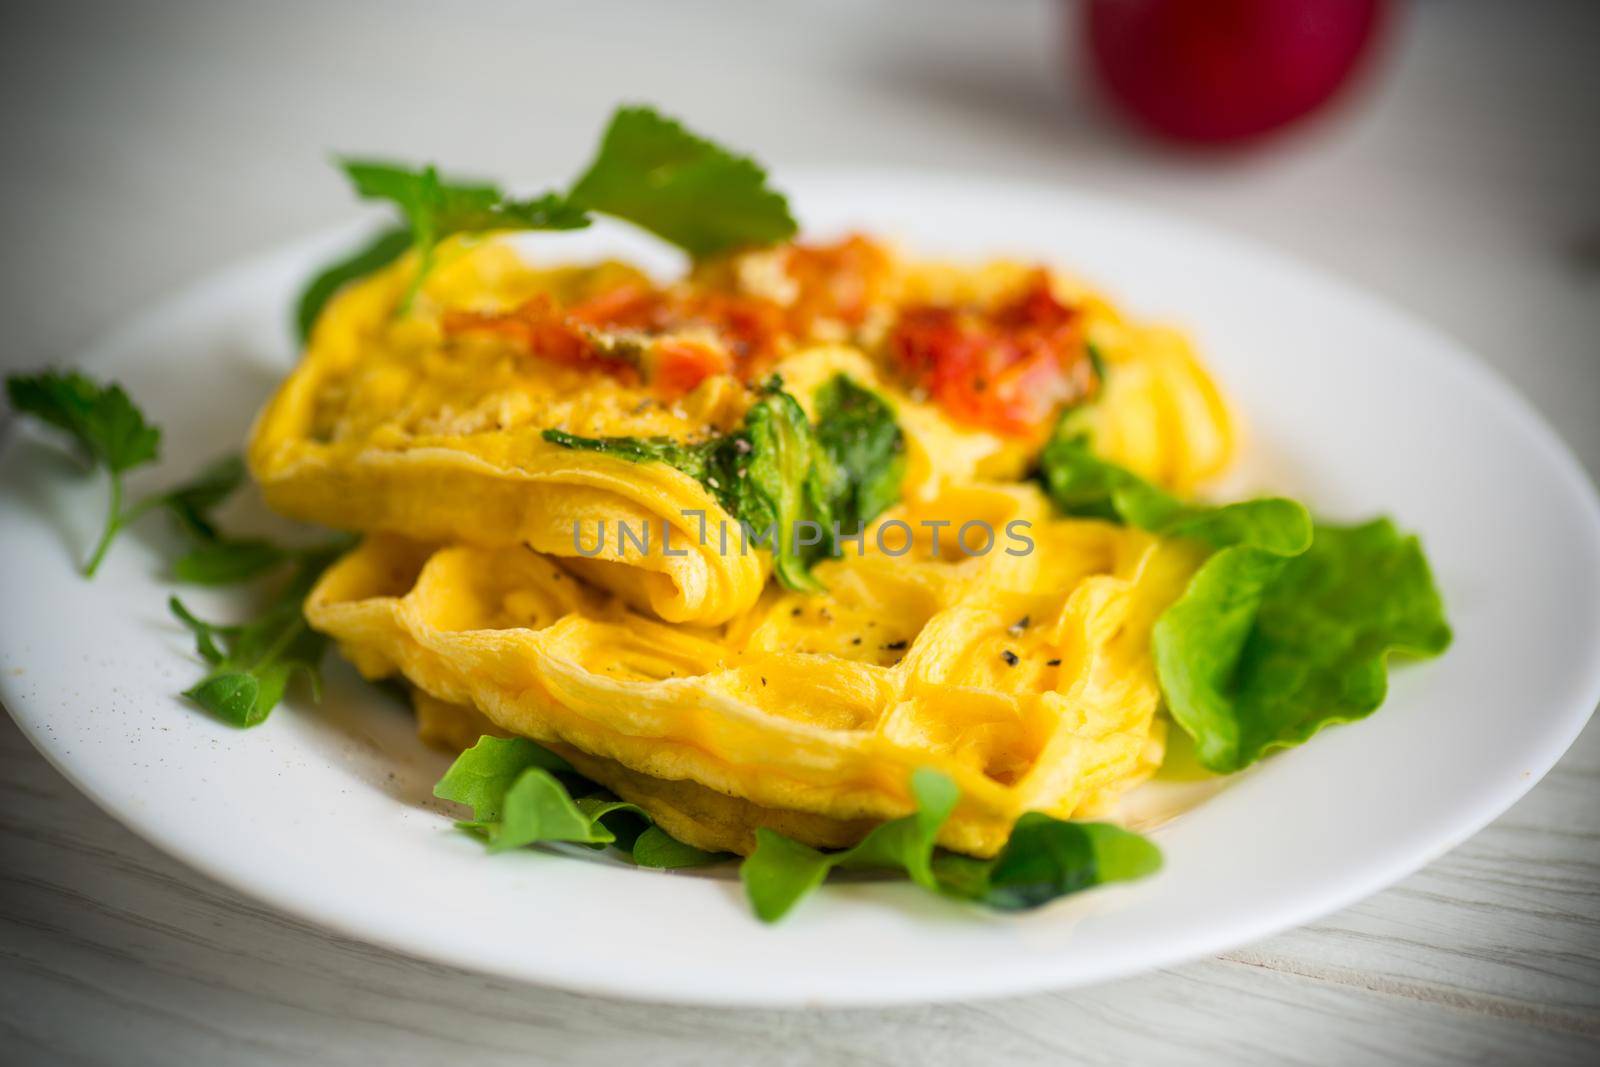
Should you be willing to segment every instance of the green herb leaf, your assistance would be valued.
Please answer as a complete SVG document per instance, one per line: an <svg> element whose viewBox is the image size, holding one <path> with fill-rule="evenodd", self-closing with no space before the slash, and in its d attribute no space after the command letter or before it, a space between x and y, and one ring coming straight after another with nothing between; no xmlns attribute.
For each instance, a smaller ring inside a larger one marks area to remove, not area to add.
<svg viewBox="0 0 1600 1067"><path fill-rule="evenodd" d="M116 475L157 458L161 435L159 428L149 424L119 384L100 384L79 373L44 372L36 375L14 375L7 378L8 399L18 412L30 414L68 432L94 461Z"/></svg>
<svg viewBox="0 0 1600 1067"><path fill-rule="evenodd" d="M827 457L821 450L799 404L776 383L770 383L764 396L747 411L744 427L714 454L709 480L725 509L760 535L766 533L772 546L774 574L786 588L803 592L823 592L823 585L810 573L811 563L831 550L833 519L825 487ZM817 535L814 544L801 543L812 539L807 535Z"/></svg>
<svg viewBox="0 0 1600 1067"><path fill-rule="evenodd" d="M472 807L474 818L457 825L485 841L494 853L545 841L562 841L632 850L641 865L662 867L695 865L720 858L685 846L651 824L648 814L638 806L600 791L575 800L561 779L587 785L564 759L528 739L484 736L471 748L461 753L433 791L436 796Z"/></svg>
<svg viewBox="0 0 1600 1067"><path fill-rule="evenodd" d="M578 810L595 823L598 836L591 844L597 847L609 844L625 852L631 852L637 840L653 823L645 811L633 803L620 800L604 790L582 797L575 801Z"/></svg>
<svg viewBox="0 0 1600 1067"><path fill-rule="evenodd" d="M7 394L17 412L31 415L67 432L96 465L104 467L108 474L109 506L101 535L84 568L84 575L92 577L117 534L135 516L123 513L124 472L157 459L162 431L148 423L120 385L98 383L78 372L45 372L33 375L15 375L7 377Z"/></svg>
<svg viewBox="0 0 1600 1067"><path fill-rule="evenodd" d="M860 386L841 373L822 386L814 399L817 442L830 461L826 488L831 512L843 532L854 533L864 529L867 523L899 500L906 463L904 436L891 407L875 393Z"/></svg>
<svg viewBox="0 0 1600 1067"><path fill-rule="evenodd" d="M227 499L244 482L246 471L243 457L235 453L223 456L206 467L194 479L141 504L141 508L159 506L167 510L184 530L199 541L217 540L218 535L210 513Z"/></svg>
<svg viewBox="0 0 1600 1067"><path fill-rule="evenodd" d="M994 859L986 860L934 850L937 834L960 798L954 782L942 773L920 768L912 777L912 791L917 803L916 814L875 827L855 848L827 854L766 829L757 830L757 849L741 864L741 877L756 915L767 923L780 919L835 868L901 870L916 884L928 890L1006 910L1037 907L1059 897L1110 882L1143 877L1160 868L1160 850L1141 836L1108 824L1066 822L1034 811L1019 818L1005 847Z"/></svg>
<svg viewBox="0 0 1600 1067"><path fill-rule="evenodd" d="M413 245L410 227L396 227L384 230L358 249L323 270L307 284L296 304L295 323L297 336L302 343L308 339L312 328L323 308L342 287L352 281L372 273L398 259Z"/></svg>
<svg viewBox="0 0 1600 1067"><path fill-rule="evenodd" d="M360 198L392 202L405 219L405 225L381 232L356 251L323 270L307 285L297 303L296 327L303 342L323 307L342 286L393 261L412 248L418 255L418 268L399 306L405 311L432 267L435 249L440 241L459 233L517 230L571 230L589 225L587 214L553 191L528 200L508 197L494 184L445 180L433 166L415 168L388 162L350 159L340 162Z"/></svg>
<svg viewBox="0 0 1600 1067"><path fill-rule="evenodd" d="M828 872L836 867L860 869L899 869L924 888L937 889L931 865L937 834L959 800L959 790L947 775L925 768L913 772L911 787L917 806L915 814L874 827L853 849L827 854L766 829L757 830L757 847L739 869L752 907L761 920L772 923L785 915L796 903L824 880Z"/></svg>
<svg viewBox="0 0 1600 1067"><path fill-rule="evenodd" d="M194 616L175 596L168 601L171 612L194 633L197 651L212 669L184 694L226 722L243 728L261 723L281 699L292 676L303 675L320 697L320 662L328 641L325 636L309 628L300 608L312 585L334 556L334 549L302 553L293 574L255 617L244 623L229 625L210 624Z"/></svg>
<svg viewBox="0 0 1600 1067"><path fill-rule="evenodd" d="M1387 518L1356 526L1317 526L1308 551L1288 559L1248 548L1223 549L1210 557L1154 628L1153 645L1160 681L1172 716L1194 739L1199 760L1211 770L1227 774L1251 764L1271 749L1301 744L1327 724L1359 720L1378 708L1386 694L1386 660L1391 651L1429 657L1443 652L1452 640L1439 595L1418 539L1402 534Z"/></svg>
<svg viewBox="0 0 1600 1067"><path fill-rule="evenodd" d="M242 457L228 455L208 466L192 480L166 492L146 497L125 509L123 472L156 459L159 450L161 430L150 424L119 385L98 383L76 372L64 373L49 372L7 378L7 392L16 409L67 431L94 463L107 469L111 501L100 538L83 571L92 577L118 533L149 511L165 508L190 535L201 541L216 540L217 533L209 513L241 484L246 474Z"/></svg>
<svg viewBox="0 0 1600 1067"><path fill-rule="evenodd" d="M1093 371L1096 385L1095 397L1103 395L1108 369L1104 355L1093 341L1086 341L1085 350Z"/></svg>
<svg viewBox="0 0 1600 1067"><path fill-rule="evenodd" d="M546 841L557 841L606 844L615 838L599 821L599 814L587 814L579 809L565 789L547 769L532 767L523 771L503 796L503 811L499 821L489 824L489 850L495 853Z"/></svg>
<svg viewBox="0 0 1600 1067"><path fill-rule="evenodd" d="M729 858L728 854L709 852L692 847L671 836L657 826L651 825L640 834L632 844L631 852L634 862L641 867L661 869L673 869L703 866L723 861Z"/></svg>
<svg viewBox="0 0 1600 1067"><path fill-rule="evenodd" d="M350 159L339 161L360 198L394 203L406 225L389 229L312 278L296 304L296 327L303 342L322 309L342 286L389 263L414 248L419 266L398 308L403 314L432 266L436 244L453 234L513 230L566 230L587 227L591 208L632 222L700 257L739 247L771 243L789 238L797 230L784 198L765 185L765 173L754 162L693 134L649 108L621 108L614 114L595 159L566 195L552 191L531 199L512 199L491 183L446 180L433 166L413 167L382 161Z"/></svg>
<svg viewBox="0 0 1600 1067"><path fill-rule="evenodd" d="M528 769L538 768L554 772L572 773L572 769L565 759L525 738L502 738L484 735L473 747L462 752L434 788L434 796L472 807L474 819L483 822L497 821L502 817L504 796L514 782Z"/></svg>
<svg viewBox="0 0 1600 1067"><path fill-rule="evenodd" d="M829 855L770 830L763 828L756 830L757 847L740 865L740 875L749 901L758 918L765 922L776 922L788 913L798 901L820 886L834 865Z"/></svg>
<svg viewBox="0 0 1600 1067"><path fill-rule="evenodd" d="M936 856L935 869L944 891L1002 910L1024 910L1039 907L1058 898L1103 884L1145 877L1158 871L1162 862L1159 849L1146 838L1111 824L1063 821L1039 812L1028 812L1019 818L1005 847L993 860L981 860L955 855Z"/></svg>
<svg viewBox="0 0 1600 1067"><path fill-rule="evenodd" d="M616 437L600 438L583 437L554 429L547 429L541 434L546 441L571 449L606 453L631 462L663 462L705 484L707 478L709 457L721 443L721 438L699 443L684 443L661 437L645 438Z"/></svg>
<svg viewBox="0 0 1600 1067"><path fill-rule="evenodd" d="M230 584L245 581L265 573L291 558L294 553L268 541L251 539L247 540L215 540L202 543L175 561L172 566L174 578L183 582L208 585Z"/></svg>
<svg viewBox="0 0 1600 1067"><path fill-rule="evenodd" d="M647 107L625 107L614 113L595 159L573 185L567 197L573 204L627 220L682 248L697 258L741 247L763 245L789 239L798 229L784 197L766 185L766 173L757 163L686 130L681 124Z"/></svg>
<svg viewBox="0 0 1600 1067"><path fill-rule="evenodd" d="M554 191L526 201L509 198L493 184L450 181L441 178L434 166L415 168L379 161L345 160L341 164L361 198L386 200L396 205L408 221L411 244L418 256L418 269L398 308L403 314L431 268L435 249L439 241L458 233L512 230L568 230L588 226L589 218Z"/></svg>
<svg viewBox="0 0 1600 1067"><path fill-rule="evenodd" d="M897 497L904 467L903 437L890 409L878 397L839 376L819 394L819 426L814 430L800 406L775 377L768 381L737 432L690 445L661 438L584 438L557 430L544 430L544 439L564 447L604 452L633 462L662 461L701 481L731 516L750 530L751 540L772 550L775 576L788 589L807 592L823 590L810 568L819 560L837 552L834 527L854 532Z"/></svg>
<svg viewBox="0 0 1600 1067"><path fill-rule="evenodd" d="M458 233L512 230L568 230L586 227L590 221L584 212L553 191L524 201L508 197L494 184L444 180L433 166L414 168L388 162L345 160L341 164L361 198L392 201L409 221L412 241L420 247Z"/></svg>

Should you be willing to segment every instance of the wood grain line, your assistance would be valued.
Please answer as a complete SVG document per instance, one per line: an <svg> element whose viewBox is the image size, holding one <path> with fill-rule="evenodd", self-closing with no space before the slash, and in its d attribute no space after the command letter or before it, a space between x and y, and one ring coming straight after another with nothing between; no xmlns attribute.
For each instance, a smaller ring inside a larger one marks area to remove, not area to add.
<svg viewBox="0 0 1600 1067"><path fill-rule="evenodd" d="M1313 981L1363 990L1543 1028L1559 1030L1600 1040L1600 1014L1562 1011L1512 998L1464 991L1436 985L1397 979L1380 974L1318 964L1246 949L1222 954L1219 958L1248 967L1263 969Z"/></svg>

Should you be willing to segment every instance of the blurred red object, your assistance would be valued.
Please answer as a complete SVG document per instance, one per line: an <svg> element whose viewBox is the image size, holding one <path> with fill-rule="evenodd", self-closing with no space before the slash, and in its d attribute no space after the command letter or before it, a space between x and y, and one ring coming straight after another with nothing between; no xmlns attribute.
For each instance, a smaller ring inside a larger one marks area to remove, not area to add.
<svg viewBox="0 0 1600 1067"><path fill-rule="evenodd" d="M1345 85L1370 51L1387 19L1387 0L1089 0L1085 9L1087 43L1099 81L1117 105L1147 129L1167 138L1197 144L1227 144L1250 140L1283 127L1316 110Z"/></svg>

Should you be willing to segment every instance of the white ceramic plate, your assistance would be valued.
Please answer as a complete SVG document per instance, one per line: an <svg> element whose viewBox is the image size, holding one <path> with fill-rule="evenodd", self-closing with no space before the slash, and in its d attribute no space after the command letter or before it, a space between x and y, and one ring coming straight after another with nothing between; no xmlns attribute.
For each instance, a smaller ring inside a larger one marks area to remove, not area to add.
<svg viewBox="0 0 1600 1067"><path fill-rule="evenodd" d="M775 928L753 920L733 879L655 872L535 850L493 857L453 829L429 790L448 760L416 743L407 713L331 657L323 705L292 700L254 731L225 727L174 696L198 675L188 636L167 615L160 520L119 544L92 584L73 570L95 534L104 491L31 430L13 434L1 468L0 695L27 735L69 779L137 833L220 881L335 931L463 966L582 990L670 1001L853 1005L1004 994L1102 980L1224 949L1321 916L1402 877L1482 827L1536 782L1576 737L1600 691L1600 508L1580 468L1525 403L1447 339L1371 299L1262 249L1123 206L1046 189L912 175L852 173L787 182L812 233L860 227L901 238L919 250L968 256L1013 252L1069 265L1146 314L1189 326L1253 428L1248 480L1301 496L1336 519L1387 512L1422 534L1445 594L1457 641L1442 660L1398 667L1387 706L1367 722L1330 729L1302 748L1276 755L1156 832L1167 866L1148 882L1096 891L1020 917L988 915L893 883L830 885ZM82 359L96 373L118 377L166 429L165 460L145 484L170 484L244 439L253 412L294 358L285 323L293 289L349 232L232 269L144 318ZM622 251L672 261L637 235L604 229L534 242L560 257ZM232 592L190 595L204 615L239 610Z"/></svg>

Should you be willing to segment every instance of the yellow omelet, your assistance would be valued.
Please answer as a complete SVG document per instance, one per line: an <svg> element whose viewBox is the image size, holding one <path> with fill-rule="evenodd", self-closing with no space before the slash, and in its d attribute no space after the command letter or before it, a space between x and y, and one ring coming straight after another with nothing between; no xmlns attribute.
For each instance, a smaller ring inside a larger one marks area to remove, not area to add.
<svg viewBox="0 0 1600 1067"><path fill-rule="evenodd" d="M648 778L691 783L752 806L821 817L792 835L829 845L848 835L833 824L865 825L909 812L908 774L925 765L948 773L962 788L963 802L945 828L943 844L977 855L993 854L1023 811L1040 810L1063 817L1097 812L1160 763L1159 692L1149 651L1149 627L1186 584L1202 550L1107 523L1052 518L1039 491L1027 485L987 485L892 509L881 521L925 524L955 514L1029 523L1033 551L969 556L948 545L935 557L924 533L905 555L886 555L869 535L866 550L818 566L827 593L811 595L771 588L752 610L717 630L667 625L639 613L526 547L431 546L375 535L327 572L306 603L307 618L370 678L399 674L435 700L474 707L499 731L577 750ZM746 852L756 823L713 827L685 836L692 844ZM641 795L627 779L599 778L629 800Z"/></svg>
<svg viewBox="0 0 1600 1067"><path fill-rule="evenodd" d="M1159 766L1164 736L1148 634L1200 561L1200 549L1105 522L1059 518L1027 475L1048 428L1037 413L1077 404L1099 453L1172 490L1186 492L1227 465L1235 435L1219 392L1178 332L1128 321L1099 294L1064 276L1009 262L970 267L918 262L856 238L814 255L790 246L721 259L663 287L624 264L536 268L501 241L452 241L419 291L407 296L416 265L407 258L338 294L315 327L306 356L256 421L247 458L271 505L288 515L365 534L362 544L322 575L304 611L368 677L400 675L413 687L423 737L458 749L485 732L529 737L564 755L584 774L644 808L673 836L700 848L748 853L761 826L818 846L849 845L876 823L911 812L910 771L935 767L958 783L963 797L940 842L970 855L994 855L1018 816L1032 809L1065 818L1100 813ZM771 551L705 534L739 528L723 485L698 468L566 441L623 439L689 449L729 437L748 420L774 373L810 420L825 421L818 398L841 377L881 400L900 429L898 499L837 556L812 565L815 590L776 580ZM646 547L592 532L625 526L665 531ZM1077 346L1077 363L1056 365L1049 345ZM989 533L982 552L962 540L970 524ZM1011 377L999 386L984 379L995 366Z"/></svg>
<svg viewBox="0 0 1600 1067"><path fill-rule="evenodd" d="M766 584L770 563L759 555L727 555L700 544L698 512L731 522L706 487L676 469L556 446L542 435L553 427L578 435L702 439L735 428L751 402L750 391L732 375L713 375L683 395L665 399L644 384L585 368L531 357L499 336L446 333L448 311L502 313L540 295L568 305L641 281L643 275L621 264L549 269L530 267L504 242L452 245L403 318L393 314L416 267L408 258L339 294L318 321L305 357L263 411L252 433L247 459L271 506L291 516L343 529L494 546L521 544L578 562L587 578L664 621L715 626L751 609ZM894 261L884 304L857 329L859 345L827 321L789 339L769 364L805 407L824 380L841 371L878 392L893 409L907 440L904 496L928 498L947 485L1021 477L1040 441L955 421L939 406L906 389L870 350L897 302L991 300L1026 277L1023 267L1002 263L971 269ZM1089 413L1100 453L1175 491L1184 492L1227 465L1233 434L1217 390L1176 332L1126 323L1105 301L1068 281L1054 280L1064 298L1082 310L1087 334L1110 369L1104 395ZM683 556L608 541L595 558L579 558L574 531L594 531L600 521L660 529L664 523ZM745 270L756 279L771 278L773 270ZM744 259L761 263L773 254L755 252Z"/></svg>

